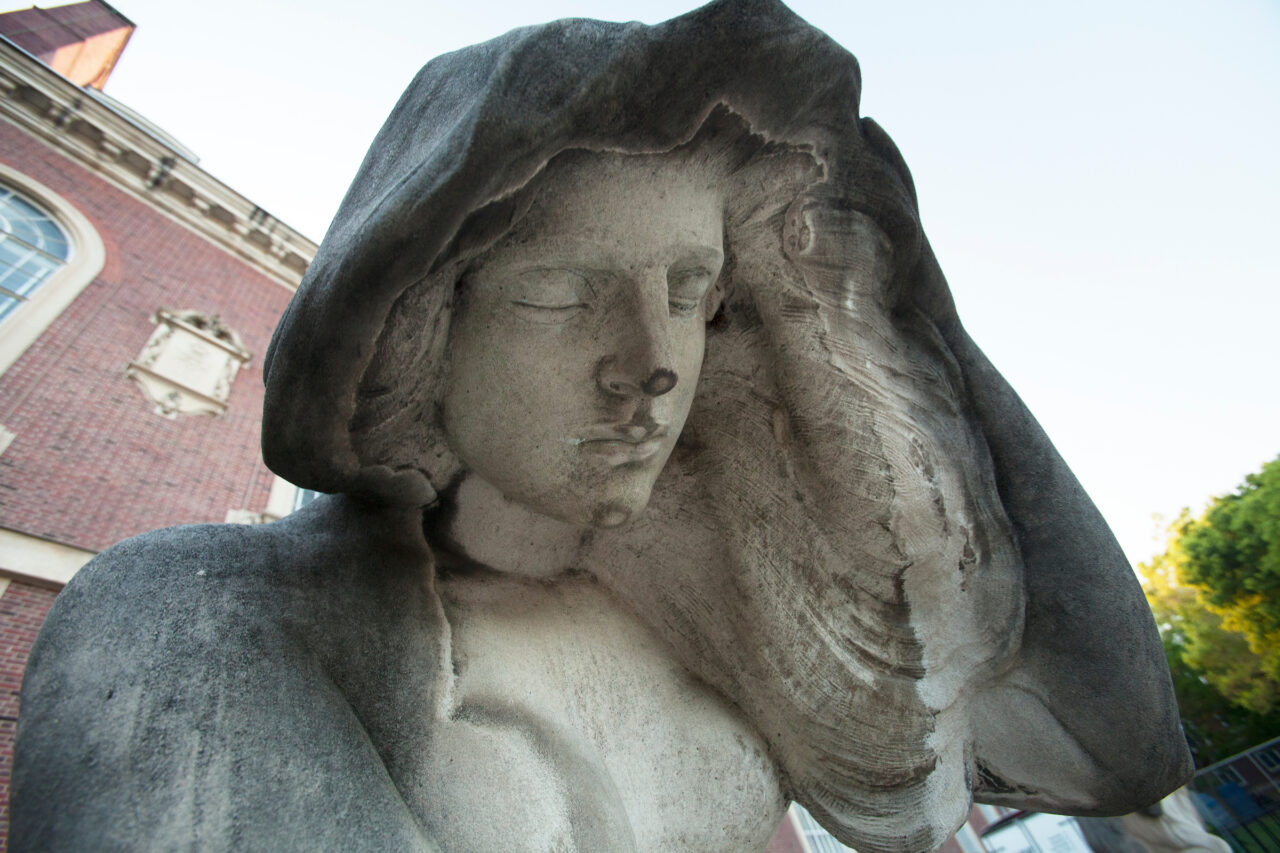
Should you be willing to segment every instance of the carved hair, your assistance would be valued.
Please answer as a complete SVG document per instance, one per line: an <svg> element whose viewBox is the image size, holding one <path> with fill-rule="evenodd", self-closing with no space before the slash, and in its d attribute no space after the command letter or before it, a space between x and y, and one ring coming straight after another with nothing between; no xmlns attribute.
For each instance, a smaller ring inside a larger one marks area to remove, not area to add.
<svg viewBox="0 0 1280 853"><path fill-rule="evenodd" d="M405 290L391 309L373 357L359 385L356 409L350 425L352 443L363 465L382 465L394 470L415 469L424 473L438 494L459 474L459 464L446 443L439 412L450 322L459 289L466 287L468 272L478 257L514 228L530 208L545 181L580 158L595 153L582 148L561 152L520 189L473 212L453 239L447 251L422 280ZM724 188L726 268L717 286L726 288L726 299L733 299L732 277L734 236L738 229L763 217L778 218L805 189L821 179L822 168L806 147L770 141L752 131L744 118L722 104L712 110L691 139L663 153L680 160L683 171L702 171L708 182Z"/></svg>

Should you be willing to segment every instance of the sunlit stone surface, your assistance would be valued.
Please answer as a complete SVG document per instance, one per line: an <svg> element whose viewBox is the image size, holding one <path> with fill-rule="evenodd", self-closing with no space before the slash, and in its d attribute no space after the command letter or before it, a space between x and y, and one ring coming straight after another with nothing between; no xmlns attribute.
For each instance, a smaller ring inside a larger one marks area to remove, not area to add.
<svg viewBox="0 0 1280 853"><path fill-rule="evenodd" d="M971 798L1050 811L1121 814L1160 798L1190 772L1163 657L1143 596L1108 528L1031 416L963 330L921 228L910 175L887 134L858 111L860 80L853 56L772 0L724 0L655 27L576 20L529 28L431 61L412 83L373 145L267 354L263 454L282 478L332 494L276 524L162 530L124 542L95 559L60 596L30 661L14 775L13 849L163 848L472 851L744 851L763 848L791 798L862 853L932 850L964 819Z"/></svg>

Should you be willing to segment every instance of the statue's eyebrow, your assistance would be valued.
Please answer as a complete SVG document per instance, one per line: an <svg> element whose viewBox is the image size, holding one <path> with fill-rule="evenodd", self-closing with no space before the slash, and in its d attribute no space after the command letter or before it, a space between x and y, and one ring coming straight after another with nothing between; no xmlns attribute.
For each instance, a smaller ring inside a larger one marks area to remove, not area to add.
<svg viewBox="0 0 1280 853"><path fill-rule="evenodd" d="M558 268L564 266L564 261L573 260L579 254L595 254L601 250L601 241L575 235L564 235L552 241L540 238L521 243L513 242L505 245L504 250L524 254L541 253L545 261L532 263L530 268ZM671 264L693 263L721 264L725 255L722 246L692 241L679 241L658 247L671 259Z"/></svg>
<svg viewBox="0 0 1280 853"><path fill-rule="evenodd" d="M673 265L684 264L705 264L713 266L722 264L724 259L724 252L722 248L697 243L677 244L677 259Z"/></svg>
<svg viewBox="0 0 1280 853"><path fill-rule="evenodd" d="M593 279L593 275L598 276L602 273L592 269L561 264L549 263L551 264L534 264L513 269L512 274L517 277L523 276L533 273L566 272L572 274L579 279L593 297L598 295Z"/></svg>

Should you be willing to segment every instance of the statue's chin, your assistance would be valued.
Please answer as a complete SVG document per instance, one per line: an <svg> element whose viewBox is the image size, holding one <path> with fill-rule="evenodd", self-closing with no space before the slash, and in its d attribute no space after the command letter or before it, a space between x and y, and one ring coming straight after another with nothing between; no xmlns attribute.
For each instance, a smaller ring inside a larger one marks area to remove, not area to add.
<svg viewBox="0 0 1280 853"><path fill-rule="evenodd" d="M643 503L638 509L623 503L614 501L599 506L593 514L591 523L593 527L608 529L618 528L626 524L634 518L637 513L643 509Z"/></svg>
<svg viewBox="0 0 1280 853"><path fill-rule="evenodd" d="M599 485L571 494L565 494L553 499L522 500L518 497L511 498L535 513L579 527L607 530L620 528L630 523L643 514L649 503L652 492L652 482L647 481Z"/></svg>
<svg viewBox="0 0 1280 853"><path fill-rule="evenodd" d="M578 527L605 530L612 530L626 526L643 513L648 503L647 493L642 497L609 498L592 503L585 502L576 505L548 507L546 511L530 506L533 511L562 522Z"/></svg>

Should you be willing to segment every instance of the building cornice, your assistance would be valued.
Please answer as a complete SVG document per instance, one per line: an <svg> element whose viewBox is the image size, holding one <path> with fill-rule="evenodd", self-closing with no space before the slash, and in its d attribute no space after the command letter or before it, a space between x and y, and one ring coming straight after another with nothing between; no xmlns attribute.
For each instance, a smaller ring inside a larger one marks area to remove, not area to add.
<svg viewBox="0 0 1280 853"><path fill-rule="evenodd" d="M118 110L93 97L9 41L0 38L0 115L104 178L117 187L144 202L292 290L296 289L317 245L187 159L183 152L159 139Z"/></svg>

